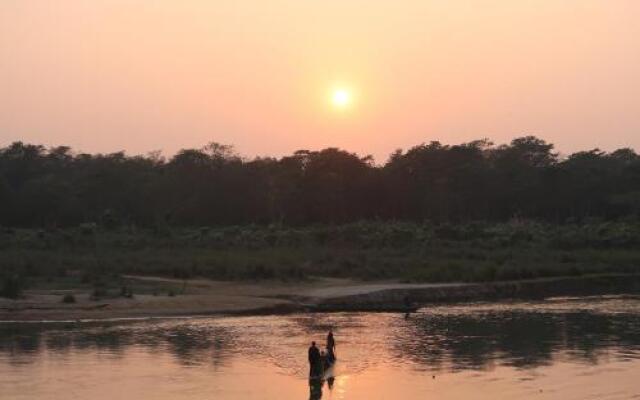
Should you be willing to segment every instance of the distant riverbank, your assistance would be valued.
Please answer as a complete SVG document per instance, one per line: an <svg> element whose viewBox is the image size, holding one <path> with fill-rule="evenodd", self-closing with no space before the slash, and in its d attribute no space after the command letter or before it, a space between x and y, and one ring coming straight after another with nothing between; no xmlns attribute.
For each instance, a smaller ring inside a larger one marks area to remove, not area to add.
<svg viewBox="0 0 640 400"><path fill-rule="evenodd" d="M252 225L248 226L185 228L166 226L146 229L129 226L108 228L94 224L84 224L77 227L40 229L0 228L0 319L69 319L235 313L287 312L292 310L385 309L412 308L412 302L421 303L580 294L618 293L637 290L635 283L640 272L640 221L593 221L577 224L557 224L514 220L503 223L480 222L463 224L432 223L376 222L298 227Z"/></svg>
<svg viewBox="0 0 640 400"><path fill-rule="evenodd" d="M64 292L74 294L77 303L67 304L59 302L63 291L51 290L36 290L27 292L23 298L15 300L0 299L0 321L65 321L171 317L203 315L250 315L313 311L370 311L401 310L408 302L417 307L435 303L447 303L495 300L545 298L549 297L640 293L640 274L609 274L562 278L552 278L485 283L411 284L390 281L364 282L342 279L318 279L311 282L292 284L277 282L243 283L214 281L205 279L179 280L157 277L127 276L128 281L135 286L150 285L186 285L186 293L173 296L141 295L128 298L118 297L96 300L90 298L90 294L82 291Z"/></svg>

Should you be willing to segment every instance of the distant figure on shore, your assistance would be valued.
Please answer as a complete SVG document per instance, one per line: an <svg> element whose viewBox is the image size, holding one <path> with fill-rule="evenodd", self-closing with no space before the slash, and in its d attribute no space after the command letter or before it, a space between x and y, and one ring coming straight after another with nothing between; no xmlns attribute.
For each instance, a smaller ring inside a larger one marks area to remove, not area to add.
<svg viewBox="0 0 640 400"><path fill-rule="evenodd" d="M314 340L308 350L308 358L310 366L310 370L309 374L310 378L321 378L322 372L322 364L321 355L319 350L316 345Z"/></svg>

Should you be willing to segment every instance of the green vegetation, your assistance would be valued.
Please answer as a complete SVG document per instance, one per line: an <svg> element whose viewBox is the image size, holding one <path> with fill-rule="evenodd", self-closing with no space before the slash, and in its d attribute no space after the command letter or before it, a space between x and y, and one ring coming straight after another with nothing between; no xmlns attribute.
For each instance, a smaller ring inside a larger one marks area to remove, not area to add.
<svg viewBox="0 0 640 400"><path fill-rule="evenodd" d="M527 136L497 146L484 139L452 146L433 142L393 153L384 165L376 165L372 159L335 148L316 151L302 150L280 158L242 158L231 147L213 143L200 149L185 149L166 160L157 153L146 156L128 156L121 152L110 154L77 154L67 147L45 147L17 142L0 149L0 225L15 227L74 227L84 223L82 231L89 234L97 224L109 230L133 225L161 231L177 227L252 225L310 226L316 224L342 224L363 221L393 221L469 223L476 220L504 222L516 217L556 223L581 222L594 217L613 220L640 214L640 157L632 148L606 152L595 149L561 157L543 139Z"/></svg>
<svg viewBox="0 0 640 400"><path fill-rule="evenodd" d="M88 232L85 226L53 230L5 229L0 232L0 263L5 271L14 271L5 276L4 295L17 296L15 288L26 278L32 286L54 286L61 289L83 285L93 289L92 296L97 299L112 296L132 297L133 292L123 275L132 274L165 276L183 280L199 277L223 280L303 280L316 276L437 282L460 281L468 282L506 280L558 276L573 276L592 273L631 273L640 271L640 221L631 220L612 222L591 221L580 224L559 225L526 221L512 221L507 223L430 224L366 222L332 226L295 227L257 226L188 229L144 230L131 228L109 229L94 227ZM164 294L171 296L185 291L178 285L166 288Z"/></svg>
<svg viewBox="0 0 640 400"><path fill-rule="evenodd" d="M200 149L183 149L167 160L158 153L132 157L121 152L110 154L79 154L64 146L51 148L18 142L0 149L0 227L0 281L0 296L18 298L27 286L60 290L82 287L94 299L150 294L171 296L185 294L187 279L197 277L225 280L303 280L316 276L439 282L456 281L489 281L613 272L637 272L640 261L640 157L632 148L606 152L595 149L561 157L549 142L527 135L500 146L483 139L454 146L433 142L393 153L384 165L376 165L372 159L332 147L318 151L301 150L280 158L242 158L229 146L212 143ZM126 274L154 275L175 278L172 282L145 284L127 281Z"/></svg>

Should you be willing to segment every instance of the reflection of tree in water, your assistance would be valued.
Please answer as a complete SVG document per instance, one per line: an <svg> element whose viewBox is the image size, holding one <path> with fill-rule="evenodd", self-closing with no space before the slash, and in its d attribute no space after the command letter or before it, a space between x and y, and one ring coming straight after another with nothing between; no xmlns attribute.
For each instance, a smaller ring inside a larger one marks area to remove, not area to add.
<svg viewBox="0 0 640 400"><path fill-rule="evenodd" d="M183 326L177 326L164 332L170 351L176 358L180 362L185 365L201 365L212 363L215 365L219 365L223 363L227 354L226 350L234 345L232 344L234 336L228 329L223 327L217 326L187 325Z"/></svg>
<svg viewBox="0 0 640 400"><path fill-rule="evenodd" d="M436 369L449 362L452 369L466 369L485 368L495 362L520 368L534 367L550 363L554 355L562 352L575 360L590 362L597 360L598 352L612 348L620 349L640 347L640 337L637 333L640 326L640 316L629 314L601 314L585 312L551 313L518 311L462 314L438 314L416 315L407 321L407 329L396 330L396 336L393 340L393 351L400 357L409 358L421 365Z"/></svg>
<svg viewBox="0 0 640 400"><path fill-rule="evenodd" d="M411 359L419 369L465 369L486 368L495 363L523 368L548 364L557 356L581 362L597 362L602 352L621 358L637 358L640 351L640 314L566 310L557 311L488 307L481 311L462 312L446 307L423 314L414 314L406 320L399 314L350 313L216 319L172 321L145 323L54 326L0 326L0 355L11 364L33 363L44 350L60 354L72 351L89 353L97 351L122 358L129 352L137 349L153 354L169 353L180 365L225 365L235 354L264 360L293 375L306 376L308 372L306 350L311 340L316 340L322 348L329 327L337 333L339 366L350 373L357 373L380 363L405 363Z"/></svg>
<svg viewBox="0 0 640 400"><path fill-rule="evenodd" d="M566 314L565 347L573 358L596 362L600 353L613 347L620 349L620 357L628 351L640 351L640 316L632 314L617 314L611 315L582 312L581 313Z"/></svg>
<svg viewBox="0 0 640 400"><path fill-rule="evenodd" d="M51 334L46 334L44 340L45 340L46 348L54 352L59 353L68 353L72 348L72 336L67 334L57 334L49 333Z"/></svg>
<svg viewBox="0 0 640 400"><path fill-rule="evenodd" d="M104 354L108 354L112 356L123 356L127 347L131 345L133 338L128 334L123 334L116 329L94 329L87 331L77 331L72 333L72 345L74 349L100 350ZM59 331L54 334L61 337L69 334L63 331ZM58 343L62 344L64 339L58 339Z"/></svg>
<svg viewBox="0 0 640 400"><path fill-rule="evenodd" d="M100 351L118 357L124 356L131 347L145 348L154 353L158 347L165 347L182 365L222 364L236 344L234 336L225 327L200 324L173 323L156 325L145 324L92 327L81 329L76 328L48 330L41 326L28 327L18 326L0 328L0 353L5 353L12 362L25 362L30 359L35 360L39 353L45 349L59 353L65 353L70 350L89 351Z"/></svg>
<svg viewBox="0 0 640 400"><path fill-rule="evenodd" d="M35 362L42 347L42 337L39 330L34 329L28 326L12 325L0 326L0 353L7 354L9 362L16 365Z"/></svg>

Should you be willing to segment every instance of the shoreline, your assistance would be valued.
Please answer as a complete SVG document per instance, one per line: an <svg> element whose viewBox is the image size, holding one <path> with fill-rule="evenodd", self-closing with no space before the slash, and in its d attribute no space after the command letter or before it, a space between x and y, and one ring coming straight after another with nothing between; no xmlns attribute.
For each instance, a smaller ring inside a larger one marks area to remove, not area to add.
<svg viewBox="0 0 640 400"><path fill-rule="evenodd" d="M81 297L77 304L69 305L54 301L59 295L37 291L28 292L26 298L17 300L0 299L0 323L55 323L98 322L217 316L281 315L299 312L401 312L407 308L407 301L416 307L434 304L486 301L541 299L564 296L591 296L625 294L640 294L640 274L603 274L577 277L542 278L527 280L479 283L457 283L415 284L390 281L372 282L332 279L319 279L315 281L295 284L285 284L277 282L242 283L201 280L188 281L196 288L192 293L170 298L143 295L130 299L115 298L96 301ZM131 279L143 281L157 280L173 281L167 278L127 276Z"/></svg>

